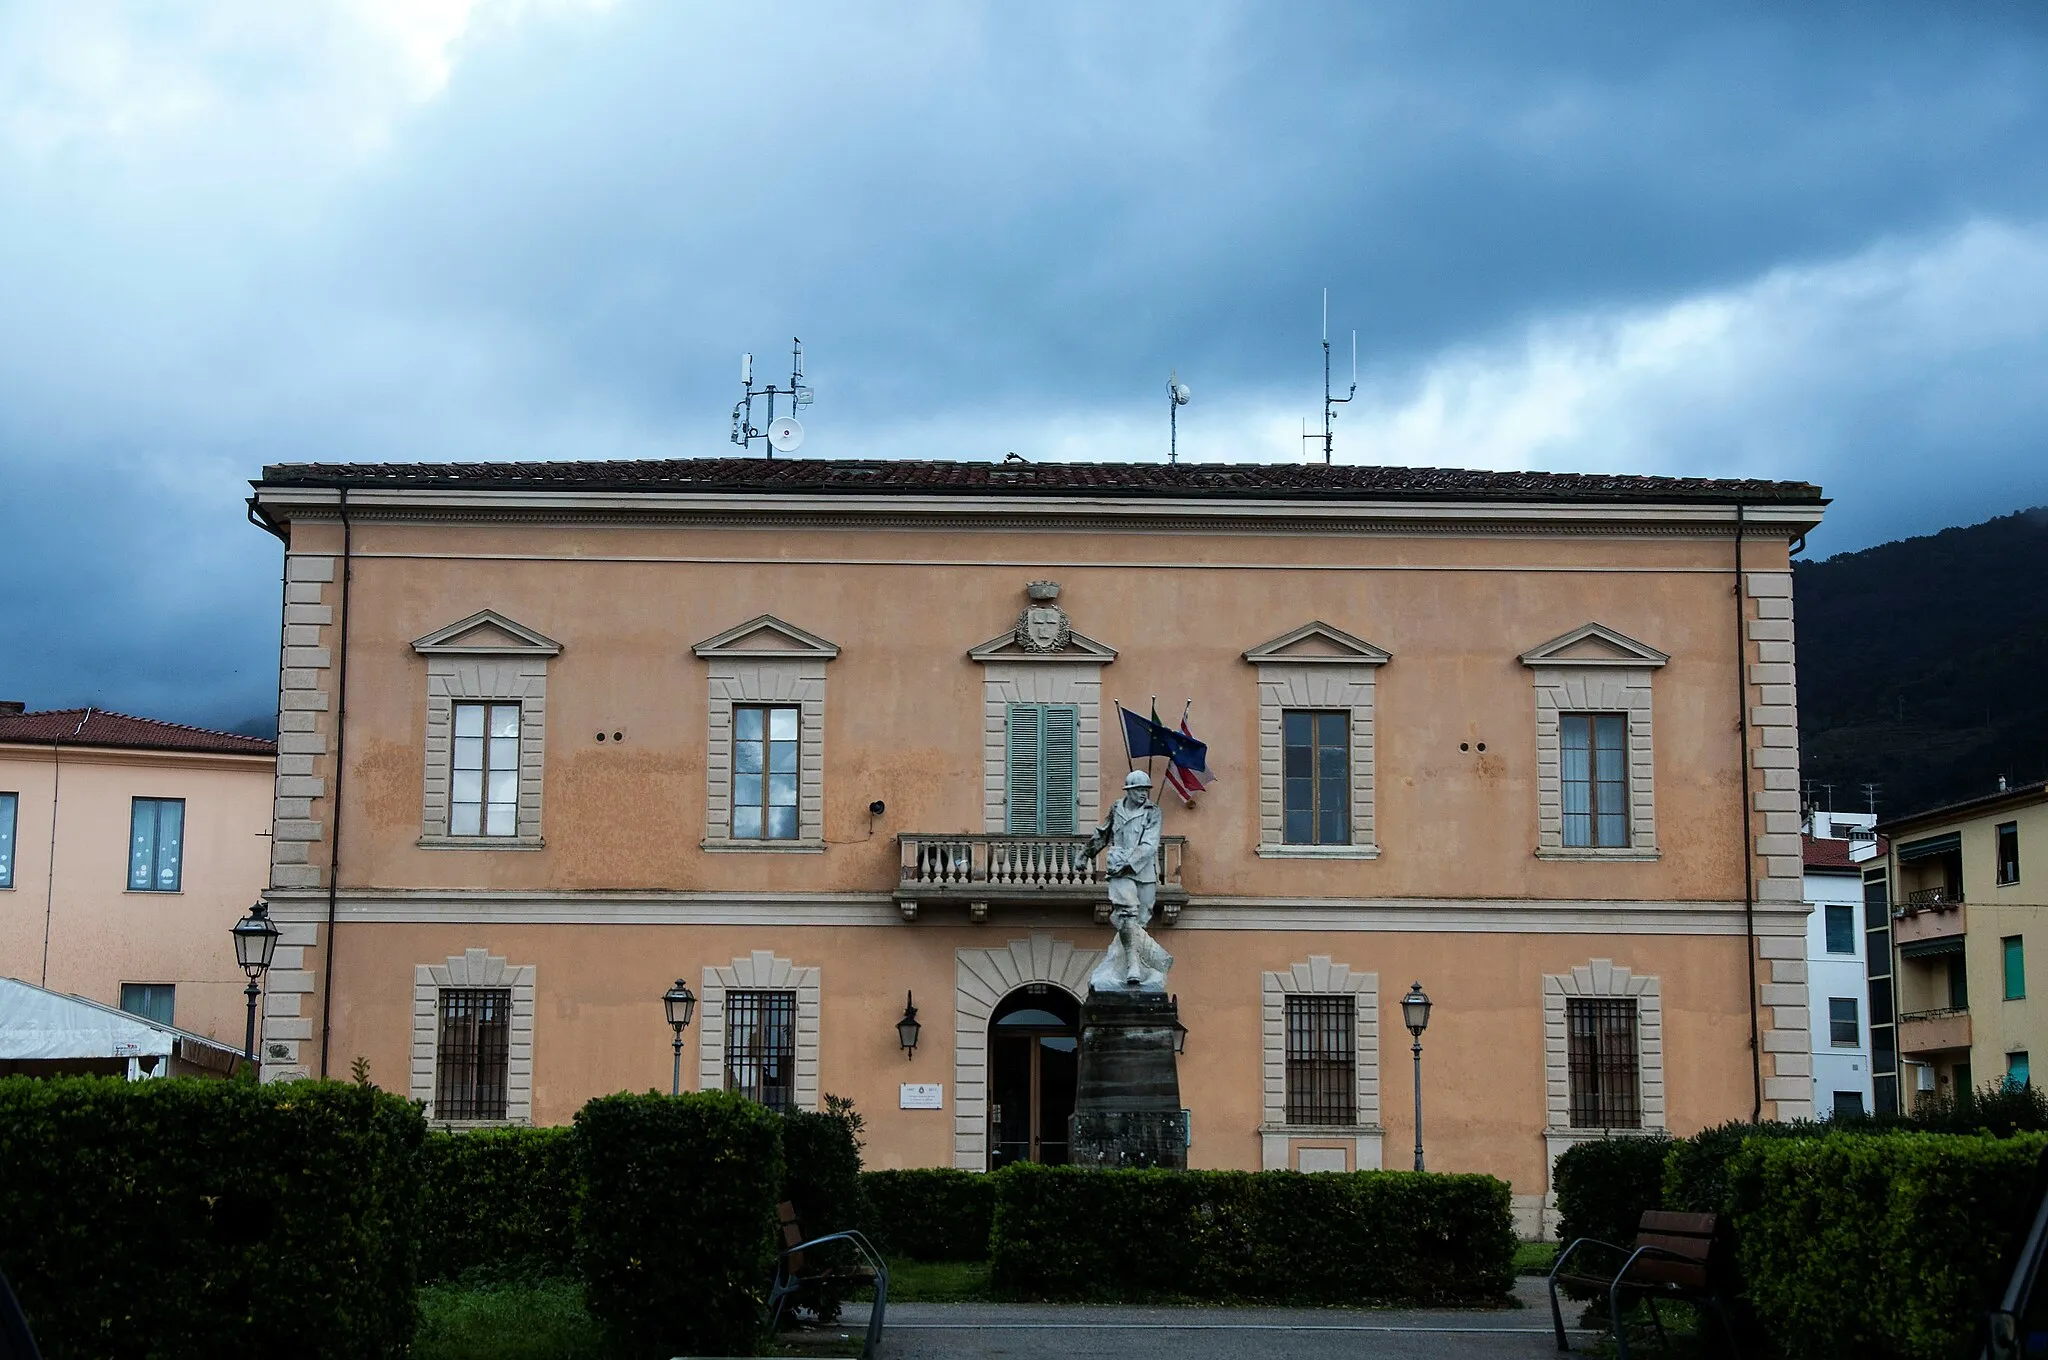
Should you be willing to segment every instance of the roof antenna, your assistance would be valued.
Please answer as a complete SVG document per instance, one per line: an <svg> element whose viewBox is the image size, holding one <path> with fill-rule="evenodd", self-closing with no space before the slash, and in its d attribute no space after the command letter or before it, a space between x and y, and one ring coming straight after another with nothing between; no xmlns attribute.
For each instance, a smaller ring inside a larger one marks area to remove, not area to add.
<svg viewBox="0 0 2048 1360"><path fill-rule="evenodd" d="M1177 463L1177 414L1179 408L1188 404L1191 399L1191 391L1187 386L1179 382L1176 370L1170 370L1168 389L1169 393L1170 428L1170 448L1169 461L1171 465Z"/></svg>
<svg viewBox="0 0 2048 1360"><path fill-rule="evenodd" d="M812 405L814 391L804 383L801 341L793 338L792 372L789 387L782 390L771 383L759 390L753 386L753 355L743 354L741 370L744 397L733 407L731 442L749 451L754 440L763 440L767 458L772 460L776 452L792 453L802 445L805 431L795 416L796 409ZM767 417L765 427L753 425L753 403L757 397L766 397ZM791 414L778 418L775 412L778 395L790 398Z"/></svg>
<svg viewBox="0 0 2048 1360"><path fill-rule="evenodd" d="M1329 465L1333 460L1333 439L1334 405L1349 403L1355 396L1357 387L1356 374L1356 330L1352 331L1352 379L1347 397L1337 398L1332 395L1331 382L1331 360L1328 330L1328 290L1326 286L1323 290L1323 314L1321 343L1324 362L1323 430L1321 437L1325 464ZM1304 433L1304 442L1311 437Z"/></svg>

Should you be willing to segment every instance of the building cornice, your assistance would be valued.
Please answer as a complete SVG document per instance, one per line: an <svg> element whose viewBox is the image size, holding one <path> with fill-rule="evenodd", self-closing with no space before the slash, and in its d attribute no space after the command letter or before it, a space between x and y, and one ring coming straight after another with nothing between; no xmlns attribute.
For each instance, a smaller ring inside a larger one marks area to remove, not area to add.
<svg viewBox="0 0 2048 1360"><path fill-rule="evenodd" d="M147 765L238 770L263 773L267 777L274 773L276 756L267 754L186 751L138 747L116 747L73 745L67 741L53 744L48 742L0 742L0 759L13 759L44 763L59 759L66 765L85 764L115 766Z"/></svg>
<svg viewBox="0 0 2048 1360"><path fill-rule="evenodd" d="M926 529L958 526L1095 531L1112 524L1121 531L1212 532L1229 527L1274 532L1454 533L1458 532L1589 533L1732 536L1738 518L1735 504L1568 502L1284 498L1233 500L1182 497L893 495L873 498L810 494L350 488L347 504L350 519L471 523L515 522L563 525L677 523L706 527L778 528L791 526ZM254 498L260 508L279 521L338 521L340 492L326 487L275 485L259 487ZM1801 535L1819 524L1824 508L1815 504L1742 506L1742 521L1749 535Z"/></svg>

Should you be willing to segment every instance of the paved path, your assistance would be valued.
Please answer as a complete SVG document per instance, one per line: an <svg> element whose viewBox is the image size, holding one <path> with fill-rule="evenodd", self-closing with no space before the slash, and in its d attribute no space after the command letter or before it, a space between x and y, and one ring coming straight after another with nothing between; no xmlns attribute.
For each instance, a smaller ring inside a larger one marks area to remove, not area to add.
<svg viewBox="0 0 2048 1360"><path fill-rule="evenodd" d="M1436 1357L1471 1357L1475 1360L1542 1360L1557 1355L1541 1280L1518 1280L1516 1293L1524 1308L1487 1311L1366 1311L1312 1309L1103 1307L1070 1305L898 1304L889 1308L883 1360L933 1360L937 1357L1002 1357L1008 1360L1082 1360L1089 1357L1115 1357L1119 1360L1312 1360L1371 1357L1375 1360L1432 1360Z"/></svg>

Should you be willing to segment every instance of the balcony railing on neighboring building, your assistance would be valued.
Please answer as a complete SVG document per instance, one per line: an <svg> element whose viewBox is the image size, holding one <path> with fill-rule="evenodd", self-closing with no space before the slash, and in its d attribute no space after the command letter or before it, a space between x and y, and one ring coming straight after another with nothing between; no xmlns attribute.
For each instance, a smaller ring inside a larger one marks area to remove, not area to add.
<svg viewBox="0 0 2048 1360"><path fill-rule="evenodd" d="M1966 905L1960 899L1930 895L1942 890L1930 890L1929 894L1914 894L1894 914L1893 930L1895 943L1908 956L1948 952L1960 947L1967 925ZM1913 899L1927 897L1923 902Z"/></svg>
<svg viewBox="0 0 2048 1360"><path fill-rule="evenodd" d="M1910 891L1903 909L1908 912L1932 910L1942 910L1963 906L1964 900L1959 890L1944 886Z"/></svg>
<svg viewBox="0 0 2048 1360"><path fill-rule="evenodd" d="M1930 1053L1969 1048L1972 1042L1971 1018L1967 1008L1948 1007L1914 1012L1902 1012L1898 1018L1898 1048L1904 1054Z"/></svg>
<svg viewBox="0 0 2048 1360"><path fill-rule="evenodd" d="M910 834L898 836L902 860L895 898L906 920L915 920L920 906L965 903L973 920L985 920L990 905L1089 906L1099 921L1108 920L1107 875L1102 856L1084 858L1087 836L1011 834ZM1188 898L1180 879L1185 837L1162 837L1158 867L1157 913L1166 925L1173 923Z"/></svg>

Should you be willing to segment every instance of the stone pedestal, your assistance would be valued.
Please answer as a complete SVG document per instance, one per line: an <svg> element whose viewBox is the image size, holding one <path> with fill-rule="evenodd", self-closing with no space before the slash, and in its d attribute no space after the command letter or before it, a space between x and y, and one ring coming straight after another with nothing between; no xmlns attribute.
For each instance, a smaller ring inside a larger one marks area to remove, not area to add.
<svg viewBox="0 0 2048 1360"><path fill-rule="evenodd" d="M1177 1014L1173 1001L1158 992L1091 992L1082 1005L1076 1100L1070 1133L1073 1162L1078 1166L1102 1168L1186 1167L1186 1138L1174 1048Z"/></svg>

